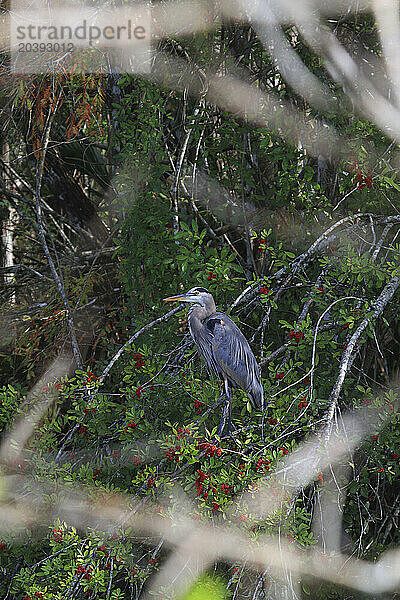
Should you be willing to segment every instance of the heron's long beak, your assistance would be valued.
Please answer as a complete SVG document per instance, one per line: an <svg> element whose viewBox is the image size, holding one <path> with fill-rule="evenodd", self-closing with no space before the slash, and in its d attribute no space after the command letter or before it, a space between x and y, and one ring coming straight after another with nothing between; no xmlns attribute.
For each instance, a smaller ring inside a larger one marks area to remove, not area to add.
<svg viewBox="0 0 400 600"><path fill-rule="evenodd" d="M188 297L187 294L181 294L175 296L169 297L162 299L165 301L188 301Z"/></svg>

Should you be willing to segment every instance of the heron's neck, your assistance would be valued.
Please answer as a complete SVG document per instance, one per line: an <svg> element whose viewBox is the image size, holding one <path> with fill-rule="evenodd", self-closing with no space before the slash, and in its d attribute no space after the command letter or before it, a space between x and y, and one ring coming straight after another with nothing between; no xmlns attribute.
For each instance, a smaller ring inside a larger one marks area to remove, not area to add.
<svg viewBox="0 0 400 600"><path fill-rule="evenodd" d="M198 304L194 304L190 307L189 312L189 322L198 321L203 321L207 317L216 312L216 307L214 301L208 305L208 306L204 307Z"/></svg>

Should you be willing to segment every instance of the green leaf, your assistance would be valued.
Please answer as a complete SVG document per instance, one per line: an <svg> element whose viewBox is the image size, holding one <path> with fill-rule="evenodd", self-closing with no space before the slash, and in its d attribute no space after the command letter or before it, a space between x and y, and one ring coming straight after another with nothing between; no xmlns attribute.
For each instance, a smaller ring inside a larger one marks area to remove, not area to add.
<svg viewBox="0 0 400 600"><path fill-rule="evenodd" d="M181 600L224 600L226 597L226 588L221 578L217 577L212 577L208 575L204 575L193 586L185 596L181 596Z"/></svg>

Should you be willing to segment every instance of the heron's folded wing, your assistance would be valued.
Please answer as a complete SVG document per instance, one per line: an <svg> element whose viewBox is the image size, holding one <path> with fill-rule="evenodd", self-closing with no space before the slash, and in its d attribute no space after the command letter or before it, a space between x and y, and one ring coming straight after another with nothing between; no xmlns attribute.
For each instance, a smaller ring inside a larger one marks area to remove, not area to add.
<svg viewBox="0 0 400 600"><path fill-rule="evenodd" d="M233 383L248 393L253 404L260 408L263 406L263 390L258 366L254 355L244 335L233 321L226 315L216 313L212 318L220 320L215 324L213 332L212 349L215 361L218 365L222 373Z"/></svg>
<svg viewBox="0 0 400 600"><path fill-rule="evenodd" d="M212 323L210 323L210 327L205 326L201 328L201 330L196 332L196 335L192 335L197 347L205 362L208 370L213 373L219 377L221 377L221 371L217 362L216 362L214 354L212 349L212 345L214 337L213 331L214 327Z"/></svg>

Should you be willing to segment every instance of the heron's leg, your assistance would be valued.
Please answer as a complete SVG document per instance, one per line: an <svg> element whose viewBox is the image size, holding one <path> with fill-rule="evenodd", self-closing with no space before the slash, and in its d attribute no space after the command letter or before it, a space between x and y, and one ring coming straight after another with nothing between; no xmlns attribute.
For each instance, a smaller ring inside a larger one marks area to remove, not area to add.
<svg viewBox="0 0 400 600"><path fill-rule="evenodd" d="M224 380L225 398L225 403L220 423L216 434L220 437L225 427L226 421L228 421L228 428L227 433L230 434L231 420L231 404L232 398L228 382L227 380Z"/></svg>
<svg viewBox="0 0 400 600"><path fill-rule="evenodd" d="M225 381L226 398L226 403L227 419L228 423L227 434L229 435L231 431L231 414L232 396L233 392L232 391L229 387L229 385L227 381Z"/></svg>

